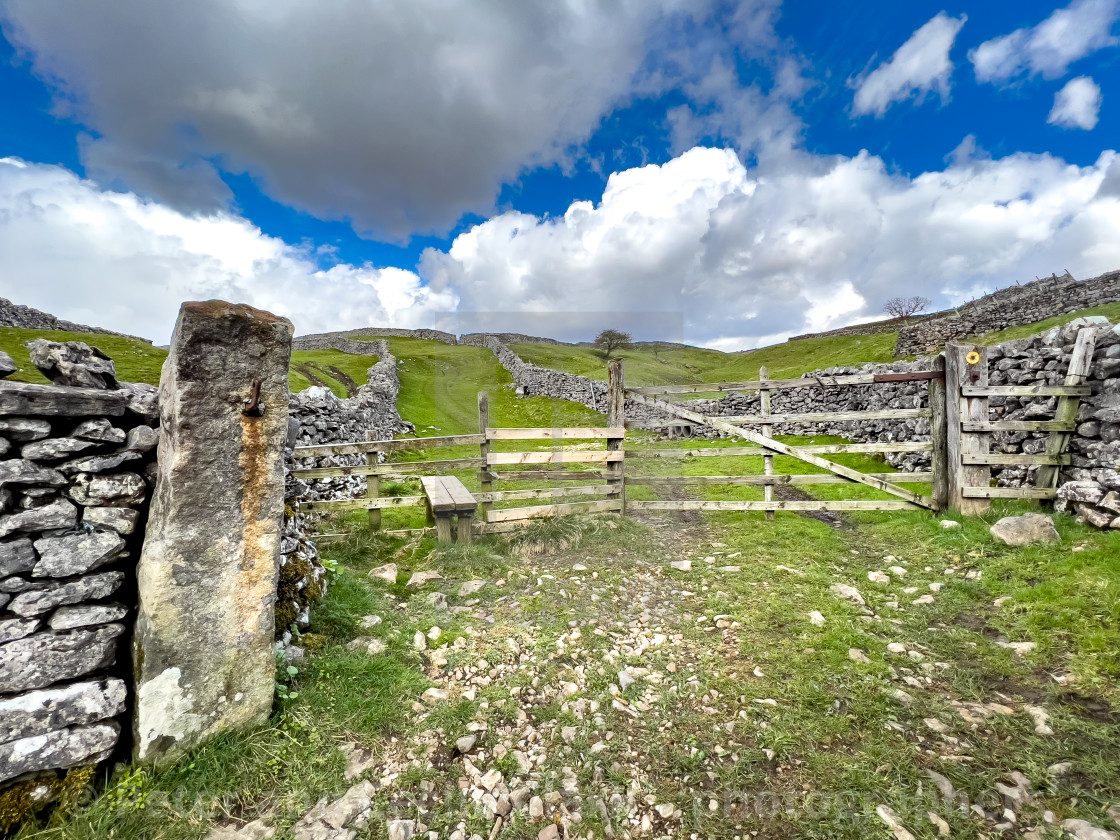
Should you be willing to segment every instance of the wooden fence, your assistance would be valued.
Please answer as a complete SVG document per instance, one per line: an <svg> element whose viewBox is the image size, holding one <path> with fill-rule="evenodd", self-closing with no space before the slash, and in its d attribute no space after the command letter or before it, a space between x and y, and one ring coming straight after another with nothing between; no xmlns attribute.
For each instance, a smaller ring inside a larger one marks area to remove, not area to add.
<svg viewBox="0 0 1120 840"><path fill-rule="evenodd" d="M987 510L992 498L1053 499L1060 467L1069 463L1068 440L1074 429L1080 397L1090 394L1087 379L1094 347L1092 330L1080 331L1064 385L989 385L986 347L951 343L926 371L771 380L765 367L753 381L625 388L621 360L608 364L608 419L606 427L538 428L498 428L490 425L488 394L478 394L479 432L473 434L297 447L295 458L364 454L365 465L300 469L293 474L304 479L366 476L365 498L304 503L304 509L330 511L367 510L371 527L380 528L382 509L428 505L426 496L380 496L380 480L477 467L481 521L474 526L475 533L506 531L532 519L577 513L624 512L628 510L707 510L764 511L770 520L776 511L939 510L950 507L971 515ZM927 381L927 407L855 411L772 413L770 393L787 389L830 388ZM775 423L822 423L922 418L930 420L929 441L791 445L772 438ZM705 425L750 445L728 447L626 448L625 400L663 412L674 423ZM731 475L642 475L625 467L629 459L641 464L656 459L690 459L707 457L762 457L762 473ZM762 500L627 500L626 488L631 485L657 487L762 486ZM730 391L759 393L760 409L758 414L709 416L658 396ZM821 457L825 455L910 453L929 452L931 468L914 472L863 472ZM1059 397L1053 420L989 420L989 401L992 396ZM893 497L888 499L774 499L774 487L859 483ZM1050 432L1044 453L991 453L990 434L1002 431ZM381 462L382 454L463 445L479 445L478 457L408 462ZM991 487L991 466L1039 465L1034 487ZM774 456L789 456L824 472L775 474ZM560 445L549 451L500 451L503 441L555 441ZM549 486L501 491L494 486L513 481L548 481ZM570 447L576 440L605 441L605 450L583 450ZM908 488L907 484L929 484L928 497ZM513 501L544 502L549 503L507 507Z"/></svg>

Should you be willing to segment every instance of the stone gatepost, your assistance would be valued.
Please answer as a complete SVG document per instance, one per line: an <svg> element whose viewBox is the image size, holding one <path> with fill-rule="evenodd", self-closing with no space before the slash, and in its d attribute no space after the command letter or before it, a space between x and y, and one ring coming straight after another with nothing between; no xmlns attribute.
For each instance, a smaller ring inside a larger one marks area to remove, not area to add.
<svg viewBox="0 0 1120 840"><path fill-rule="evenodd" d="M283 452L288 420L288 374L293 326L288 320L247 306L211 301L183 303L162 372L159 393L161 421L157 477L144 546L137 571L139 603L133 650L137 690L134 751L136 760L157 765L168 765L189 750L223 731L263 724L270 714L274 690L274 614L283 508Z"/></svg>

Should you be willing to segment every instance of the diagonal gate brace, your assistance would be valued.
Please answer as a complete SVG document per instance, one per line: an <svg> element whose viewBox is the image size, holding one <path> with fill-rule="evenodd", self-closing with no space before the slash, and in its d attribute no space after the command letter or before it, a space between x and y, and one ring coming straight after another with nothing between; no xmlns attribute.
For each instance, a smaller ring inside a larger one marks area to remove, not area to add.
<svg viewBox="0 0 1120 840"><path fill-rule="evenodd" d="M704 424L716 429L745 439L777 453L790 456L855 482L860 483L901 498L915 505L931 510L935 509L932 499L922 496L902 487L862 473L856 470L798 450L788 445L719 419L687 410L675 404L637 394L627 390L626 397L636 403L654 408L669 414Z"/></svg>

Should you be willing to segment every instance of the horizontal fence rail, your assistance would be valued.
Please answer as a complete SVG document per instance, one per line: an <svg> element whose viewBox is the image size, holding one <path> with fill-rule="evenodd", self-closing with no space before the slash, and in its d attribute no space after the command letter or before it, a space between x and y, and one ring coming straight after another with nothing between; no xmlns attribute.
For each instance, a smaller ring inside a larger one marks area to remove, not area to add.
<svg viewBox="0 0 1120 840"><path fill-rule="evenodd" d="M850 484L849 480L830 474L786 474L782 475L696 476L656 476L626 477L626 485L666 485L675 486L732 485L777 485L781 484L802 485L827 484ZM931 483L933 474L929 472L892 472L890 473L867 473L873 477L898 483Z"/></svg>
<svg viewBox="0 0 1120 840"><path fill-rule="evenodd" d="M629 501L628 507L638 510L667 510L726 511L869 511L896 510L920 510L925 507L899 499L897 500L862 500L752 501L712 501L690 500L656 501Z"/></svg>
<svg viewBox="0 0 1120 840"><path fill-rule="evenodd" d="M795 451L813 454L840 454L844 453L865 454L874 454L904 452L922 452L931 451L933 447L932 442L899 442L897 443L874 443L799 445L789 447ZM760 447L705 447L692 449L682 448L648 449L627 450L627 457L640 459L739 456L752 456L769 454L767 450Z"/></svg>
<svg viewBox="0 0 1120 840"><path fill-rule="evenodd" d="M601 463L620 462L624 460L624 452L620 450L596 452L588 451L519 452L490 452L486 457L486 465L551 464Z"/></svg>
<svg viewBox="0 0 1120 840"><path fill-rule="evenodd" d="M485 433L485 440L559 440L582 439L602 439L625 438L625 428L581 427L559 428L541 427L539 428L486 428ZM471 442L483 442L479 440Z"/></svg>
<svg viewBox="0 0 1120 840"><path fill-rule="evenodd" d="M293 451L294 458L318 457L404 451L462 445L478 445L486 439L482 434L465 434L460 435L373 441L296 447Z"/></svg>
<svg viewBox="0 0 1120 840"><path fill-rule="evenodd" d="M474 497L480 502L497 502L518 500L541 499L591 495L613 495L621 492L621 488L615 486L601 485L587 485L589 486L543 488L503 491L495 491L475 493Z"/></svg>
<svg viewBox="0 0 1120 840"><path fill-rule="evenodd" d="M1032 386L1016 385L998 386L974 385L962 385L960 394L965 397L1020 396L1032 397L1037 396L1091 396L1091 386L1085 385L1036 385Z"/></svg>
<svg viewBox="0 0 1120 840"><path fill-rule="evenodd" d="M836 412L816 412L781 414L718 415L718 419L731 422L759 424L795 423L850 422L854 421L929 418L932 413L927 409L894 409Z"/></svg>
<svg viewBox="0 0 1120 840"><path fill-rule="evenodd" d="M879 374L858 374L835 376L808 377L792 379L771 379L736 382L632 387L626 388L627 393L645 395L704 393L739 391L778 390L861 385L913 381L925 381L945 378L941 370Z"/></svg>

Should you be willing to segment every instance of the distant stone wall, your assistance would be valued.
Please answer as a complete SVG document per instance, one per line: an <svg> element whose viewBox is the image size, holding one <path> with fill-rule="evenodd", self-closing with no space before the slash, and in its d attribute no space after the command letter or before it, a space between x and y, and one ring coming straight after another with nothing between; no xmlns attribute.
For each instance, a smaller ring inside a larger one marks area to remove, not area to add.
<svg viewBox="0 0 1120 840"><path fill-rule="evenodd" d="M904 328L913 326L919 323L938 318L954 313L956 310L946 310L937 312L913 316L906 318L894 318L858 324L832 330L793 336L786 340L790 342L805 339L838 336L852 336L882 334L897 331Z"/></svg>
<svg viewBox="0 0 1120 840"><path fill-rule="evenodd" d="M341 400L325 387L313 387L289 396L289 447L365 441L372 432L372 439L392 439L396 433L414 431L414 427L400 418L396 403L400 385L396 367L397 361L389 349L388 341L367 342L379 359L367 372L368 383L359 387L354 397ZM363 477L350 477L308 482L298 482L293 495L307 500L358 497L365 494L365 481ZM296 459L293 463L300 468L352 466L364 463L364 456L351 455Z"/></svg>
<svg viewBox="0 0 1120 840"><path fill-rule="evenodd" d="M901 330L895 350L895 356L915 355L940 350L946 342L981 335L1010 327L1033 323L1062 314L1120 300L1120 271L1115 271L1079 282L1069 275L1055 276L999 290L961 307L949 315L924 321Z"/></svg>
<svg viewBox="0 0 1120 840"><path fill-rule="evenodd" d="M47 804L62 790L64 771L93 766L115 753L122 729L121 720L132 700L129 646L136 605L135 567L143 540L158 437L158 402L153 386L125 384L106 389L0 382L0 581L0 787L12 802L20 785L36 807ZM18 820L27 814L3 814L4 820Z"/></svg>
<svg viewBox="0 0 1120 840"><path fill-rule="evenodd" d="M311 334L293 339L293 350L334 349L341 349L330 342L337 340L363 336L378 338L400 337L438 341L453 345L459 343L454 334L432 329L408 329L365 327L350 330L316 334ZM360 350L344 350L344 352L367 352Z"/></svg>
<svg viewBox="0 0 1120 840"><path fill-rule="evenodd" d="M324 335L293 339L293 351L334 350L357 355L374 355L375 342L351 339L335 335Z"/></svg>
<svg viewBox="0 0 1120 840"><path fill-rule="evenodd" d="M459 344L478 346L487 346L487 339L494 338L505 344L522 343L529 343L553 345L575 346L554 339L517 333L472 333L459 336Z"/></svg>
<svg viewBox="0 0 1120 840"><path fill-rule="evenodd" d="M10 327L41 330L51 330L110 335L125 335L109 330L71 322L60 319L48 313L23 305L18 305L5 298L0 298L0 327ZM150 340L132 336L124 336L146 342L150 344Z"/></svg>

